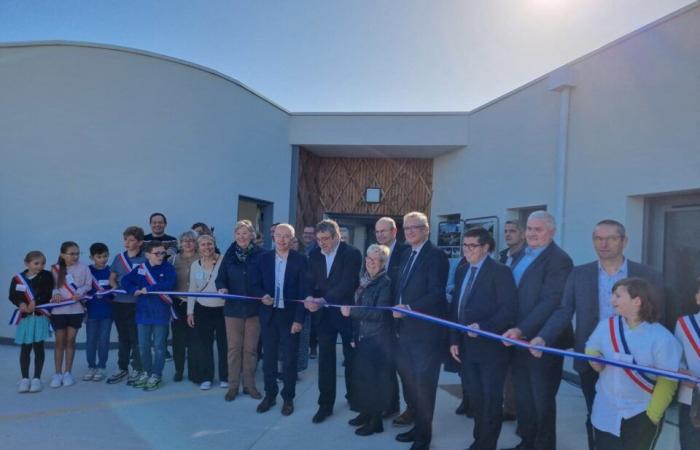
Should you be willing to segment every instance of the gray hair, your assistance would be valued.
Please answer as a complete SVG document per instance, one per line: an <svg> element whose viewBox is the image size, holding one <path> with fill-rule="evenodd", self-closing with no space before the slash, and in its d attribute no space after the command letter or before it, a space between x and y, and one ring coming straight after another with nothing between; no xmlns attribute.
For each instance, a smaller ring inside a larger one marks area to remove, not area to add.
<svg viewBox="0 0 700 450"><path fill-rule="evenodd" d="M202 234L197 237L197 244L199 247L199 244L203 241L207 240L212 242L215 248L216 246L216 240L214 236L210 234Z"/></svg>
<svg viewBox="0 0 700 450"><path fill-rule="evenodd" d="M234 228L234 232L238 231L241 227L244 227L255 236L256 232L254 227L253 226L251 221L246 219L242 219L244 220L239 220L236 224Z"/></svg>
<svg viewBox="0 0 700 450"><path fill-rule="evenodd" d="M417 211L413 211L408 213L404 215L403 221L405 222L409 219L416 219L420 220L422 225L428 226L429 224L426 214Z"/></svg>
<svg viewBox="0 0 700 450"><path fill-rule="evenodd" d="M198 235L195 231L191 230L188 230L180 234L179 238L179 242L182 242L183 239L188 238L193 239L191 240L196 241L198 237Z"/></svg>
<svg viewBox="0 0 700 450"><path fill-rule="evenodd" d="M384 216L378 219L375 225L381 223L387 223L390 225L391 229L396 229L397 227L395 220L393 218Z"/></svg>
<svg viewBox="0 0 700 450"><path fill-rule="evenodd" d="M335 238L339 237L340 233L339 227L337 223L333 220L329 219L324 219L316 225L315 229L315 233L326 232L330 233L331 238Z"/></svg>
<svg viewBox="0 0 700 450"><path fill-rule="evenodd" d="M528 222L531 220L541 220L545 221L547 225L550 230L555 230L556 226L554 217L546 211L542 210L538 210L531 213L528 217Z"/></svg>
<svg viewBox="0 0 700 450"><path fill-rule="evenodd" d="M378 244L372 244L367 248L366 255L368 256L371 254L376 254L379 258L382 268L384 267L389 259L390 255L390 250L387 246Z"/></svg>
<svg viewBox="0 0 700 450"><path fill-rule="evenodd" d="M513 225L520 231L522 231L524 228L520 222L516 220L507 220L504 225Z"/></svg>
<svg viewBox="0 0 700 450"><path fill-rule="evenodd" d="M291 224L287 223L280 223L276 226L275 231L280 228L289 230L293 239L295 236L295 230L293 226Z"/></svg>

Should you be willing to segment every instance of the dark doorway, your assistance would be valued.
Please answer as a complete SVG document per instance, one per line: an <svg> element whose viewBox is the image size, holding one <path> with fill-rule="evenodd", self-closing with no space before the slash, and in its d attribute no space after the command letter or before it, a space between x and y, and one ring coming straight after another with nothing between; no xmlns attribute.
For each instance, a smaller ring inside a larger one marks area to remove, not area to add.
<svg viewBox="0 0 700 450"><path fill-rule="evenodd" d="M376 243L376 238L374 232L374 227L377 220L385 216L379 215L345 214L331 213L325 213L324 216L337 222L341 228L346 227L350 232L350 240L349 244L359 249L364 253L371 244ZM405 240L402 225L403 216L390 216L396 221L398 230L397 237L397 241L402 242Z"/></svg>
<svg viewBox="0 0 700 450"><path fill-rule="evenodd" d="M239 196L238 209L238 220L250 220L258 233L262 233L263 239L263 244L265 248L271 248L272 241L268 231L273 223L273 203L268 201L243 196Z"/></svg>

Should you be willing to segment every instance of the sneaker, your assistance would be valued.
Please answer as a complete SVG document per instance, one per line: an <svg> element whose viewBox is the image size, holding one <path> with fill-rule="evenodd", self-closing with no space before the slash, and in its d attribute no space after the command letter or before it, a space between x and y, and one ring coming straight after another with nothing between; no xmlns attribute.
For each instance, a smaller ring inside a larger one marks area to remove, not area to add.
<svg viewBox="0 0 700 450"><path fill-rule="evenodd" d="M223 389L227 389L229 386L228 382L224 381L222 381L219 383L219 387Z"/></svg>
<svg viewBox="0 0 700 450"><path fill-rule="evenodd" d="M107 380L107 384L115 384L120 382L129 375L128 371L126 370L119 370L108 378Z"/></svg>
<svg viewBox="0 0 700 450"><path fill-rule="evenodd" d="M200 384L200 389L203 390L210 390L212 386L212 385L211 381L206 381Z"/></svg>
<svg viewBox="0 0 700 450"><path fill-rule="evenodd" d="M57 388L61 387L62 383L62 375L58 373L57 373L53 375L50 383L50 387L53 388Z"/></svg>
<svg viewBox="0 0 700 450"><path fill-rule="evenodd" d="M161 377L155 375L151 375L148 379L146 384L144 388L145 391L153 391L158 389L161 383Z"/></svg>
<svg viewBox="0 0 700 450"><path fill-rule="evenodd" d="M104 378L104 369L96 369L95 372L94 377L93 375L92 381L97 382L99 382L103 380Z"/></svg>
<svg viewBox="0 0 700 450"><path fill-rule="evenodd" d="M43 388L42 381L38 378L33 378L31 381L29 392L31 393L35 393L40 392Z"/></svg>
<svg viewBox="0 0 700 450"><path fill-rule="evenodd" d="M96 372L96 369L92 368L89 368L87 372L83 377L83 381L92 381Z"/></svg>
<svg viewBox="0 0 700 450"><path fill-rule="evenodd" d="M74 378L71 374L70 372L65 372L62 377L62 382L63 386L71 386L76 383L75 382Z"/></svg>
<svg viewBox="0 0 700 450"><path fill-rule="evenodd" d="M18 393L25 393L29 392L30 388L30 380L27 378L23 378L17 383L18 387Z"/></svg>
<svg viewBox="0 0 700 450"><path fill-rule="evenodd" d="M132 386L133 386L136 381L143 375L146 373L142 371L133 371L128 375L127 380L127 385Z"/></svg>
<svg viewBox="0 0 700 450"><path fill-rule="evenodd" d="M140 372L140 374L138 378L133 382L132 386L135 388L145 388L147 384L149 379L148 375L144 372Z"/></svg>

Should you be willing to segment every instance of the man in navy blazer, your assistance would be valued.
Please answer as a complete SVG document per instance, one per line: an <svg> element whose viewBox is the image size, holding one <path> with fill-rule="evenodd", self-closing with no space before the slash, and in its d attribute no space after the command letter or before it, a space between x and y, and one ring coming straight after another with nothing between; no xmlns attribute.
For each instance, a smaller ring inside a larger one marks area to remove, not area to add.
<svg viewBox="0 0 700 450"><path fill-rule="evenodd" d="M279 390L277 382L278 370L278 352L282 348L283 372L283 388L281 393L283 400L282 414L286 416L292 414L294 409L293 402L297 377L297 363L299 347L299 334L302 329L306 313L303 303L294 300L306 299L308 292L307 269L306 257L290 248L294 233L294 229L290 224L282 223L277 225L274 235L275 250L269 251L263 254L251 275L253 295L262 297L262 305L259 311L263 348L263 364L265 396L257 408L257 412L262 413L267 412L276 402L276 398Z"/></svg>
<svg viewBox="0 0 700 450"><path fill-rule="evenodd" d="M321 304L348 305L354 304L354 294L359 284L359 278L362 262L362 255L359 250L341 241L338 224L332 220L323 220L316 225L316 236L319 247L312 251L309 257L310 294L304 306L314 314L313 320L316 322L319 347L318 362L319 409L312 419L313 423L323 422L332 413L336 395L336 344L338 333L342 338L345 368L346 398L350 398L350 383L353 360L353 353L351 345L352 335L352 323L350 318L342 317L339 308L322 308Z"/></svg>
<svg viewBox="0 0 700 450"><path fill-rule="evenodd" d="M429 449L432 433L432 420L434 411L437 385L447 337L445 329L432 323L394 312L394 317L398 319L397 329L398 343L398 370L406 387L409 406L415 413L415 426L407 432L397 435L396 439L401 442L413 442L411 450ZM395 297L397 307L409 309L430 315L443 318L447 316L446 286L449 268L447 255L428 240L430 231L426 215L419 212L412 212L404 215L403 226L407 242L412 248L405 256L398 275Z"/></svg>
<svg viewBox="0 0 700 450"><path fill-rule="evenodd" d="M568 277L560 307L555 311L531 343L541 345L549 345L569 326L575 313L574 350L584 354L586 342L599 322L614 314L614 310L610 303L614 283L622 278L635 277L647 279L655 286L658 292L658 311L663 312L663 281L661 273L651 267L628 260L623 253L628 241L624 225L617 221L608 219L598 222L594 228L592 236L593 243L598 259L592 262L576 266ZM587 361L575 359L573 368L579 373L582 389L588 410L587 423L589 449L593 450L595 447L590 419L598 373L591 368ZM540 356L541 352L533 352L534 356Z"/></svg>
<svg viewBox="0 0 700 450"><path fill-rule="evenodd" d="M390 257L387 267L387 274L390 279L392 292L395 292L395 288L402 260L406 252L410 248L409 244L397 242L397 236L398 230L394 219L387 217L381 217L375 224L375 236L378 244L387 246L390 250ZM389 417L399 412L400 408L399 386L396 368L396 362L392 361L391 389L392 393L391 408L383 414L385 418ZM394 420L394 424L401 425L409 425L413 423L413 416L409 413L405 413ZM404 399L407 403L406 389L403 385ZM396 343L392 342L393 347Z"/></svg>
<svg viewBox="0 0 700 450"><path fill-rule="evenodd" d="M547 211L534 211L528 218L526 229L527 246L522 256L512 269L518 292L518 308L515 326L504 333L505 337L513 339L531 339L537 336L553 312L559 307L567 278L574 265L569 255L553 242L555 231L555 220ZM521 450L554 450L556 446L556 396L560 384L563 366L563 358L549 354L536 358L526 350L516 349L512 362L517 409L518 431L523 441L515 448ZM551 347L568 348L571 342L570 327L551 341Z"/></svg>
<svg viewBox="0 0 700 450"><path fill-rule="evenodd" d="M489 257L495 245L493 237L483 227L467 230L463 237L463 251L468 264L456 281L455 295L451 304L451 320L478 330L501 334L513 326L517 308L517 293L511 269ZM473 333L464 333L452 330L450 352L455 360L461 363L462 376L466 378L472 412L474 416L473 442L469 448L473 450L495 450L501 429L502 419L503 388L509 360L509 350L499 342L479 337Z"/></svg>

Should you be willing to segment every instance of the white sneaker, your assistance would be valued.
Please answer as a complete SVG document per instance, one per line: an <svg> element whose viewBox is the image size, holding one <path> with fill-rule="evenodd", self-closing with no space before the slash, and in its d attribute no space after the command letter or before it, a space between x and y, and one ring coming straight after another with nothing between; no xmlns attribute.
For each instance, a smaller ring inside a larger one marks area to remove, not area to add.
<svg viewBox="0 0 700 450"><path fill-rule="evenodd" d="M57 388L61 387L63 378L61 374L57 373L53 375L50 383L50 387L53 388Z"/></svg>
<svg viewBox="0 0 700 450"><path fill-rule="evenodd" d="M224 381L221 381L219 385L219 387L224 389L228 388L229 385L228 382Z"/></svg>
<svg viewBox="0 0 700 450"><path fill-rule="evenodd" d="M18 385L18 392L21 393L25 393L29 392L30 388L30 380L27 378L23 378L17 383Z"/></svg>
<svg viewBox="0 0 700 450"><path fill-rule="evenodd" d="M105 375L105 373L104 369L96 369L95 373L92 379L92 381L99 382L103 380Z"/></svg>
<svg viewBox="0 0 700 450"><path fill-rule="evenodd" d="M95 375L96 371L97 370L93 368L89 368L85 375L82 377L83 381L92 381Z"/></svg>
<svg viewBox="0 0 700 450"><path fill-rule="evenodd" d="M206 381L200 384L200 389L203 390L210 390L212 386L212 385L211 381Z"/></svg>
<svg viewBox="0 0 700 450"><path fill-rule="evenodd" d="M38 378L32 378L31 383L29 391L31 393L35 393L40 392L43 388L42 381Z"/></svg>
<svg viewBox="0 0 700 450"><path fill-rule="evenodd" d="M65 372L62 377L62 382L63 386L71 386L76 383L75 382L74 378L71 374L70 372Z"/></svg>

